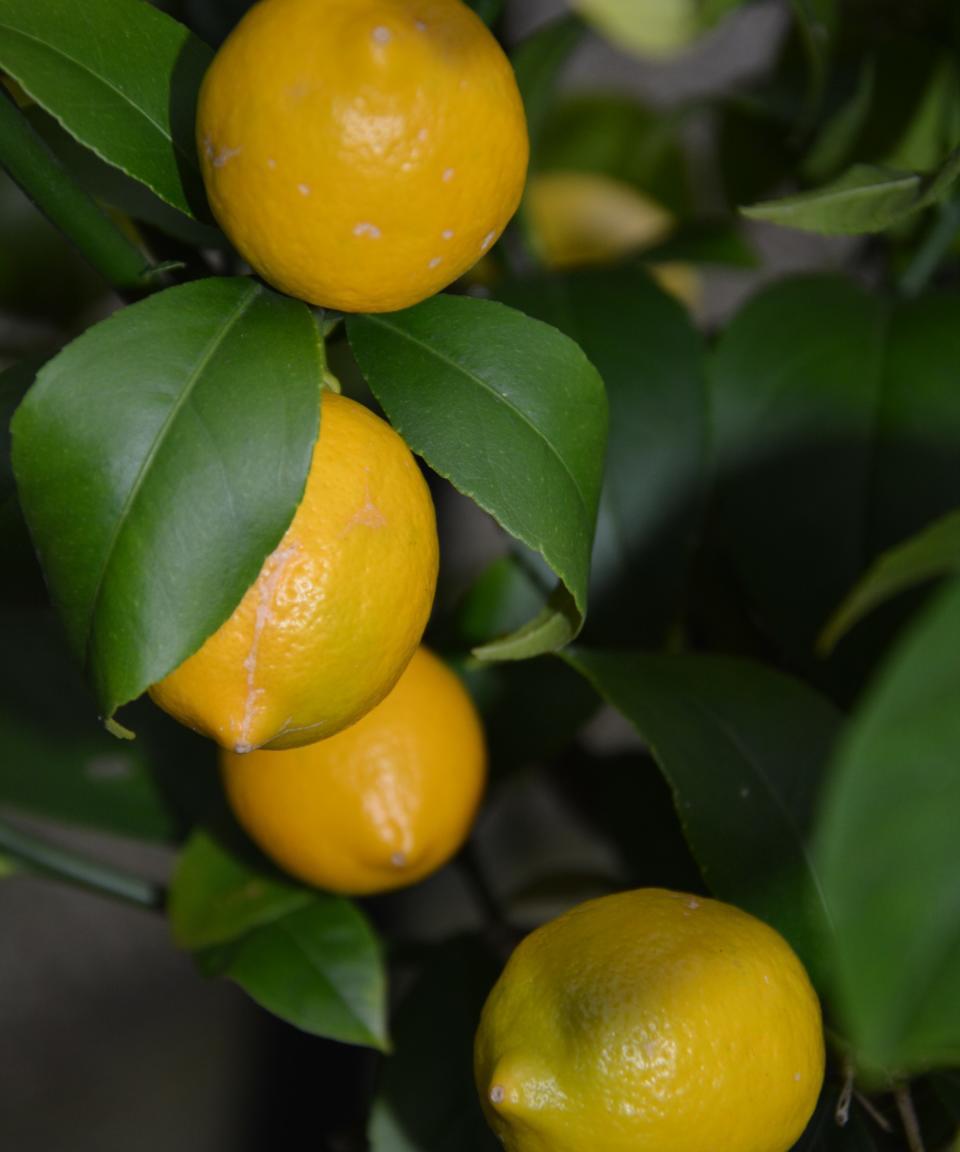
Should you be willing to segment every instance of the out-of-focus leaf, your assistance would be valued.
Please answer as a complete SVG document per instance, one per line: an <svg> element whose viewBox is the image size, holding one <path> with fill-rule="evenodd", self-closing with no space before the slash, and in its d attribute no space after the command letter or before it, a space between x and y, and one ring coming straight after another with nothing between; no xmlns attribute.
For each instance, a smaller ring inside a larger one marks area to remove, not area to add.
<svg viewBox="0 0 960 1152"><path fill-rule="evenodd" d="M776 927L792 943L818 984L825 976L824 951L830 940L830 914L809 842L820 773L840 729L840 716L828 702L801 683L759 665L700 655L650 655L576 650L565 656L635 726L673 788L679 815L708 885L718 896L743 906Z"/></svg>
<svg viewBox="0 0 960 1152"><path fill-rule="evenodd" d="M440 295L401 313L347 319L348 335L359 366L396 429L433 468L495 518L505 530L541 555L562 583L545 612L521 630L476 649L482 659L525 659L560 647L579 632L586 609L590 554L600 493L606 437L607 407L603 382L580 348L560 332L497 303Z"/></svg>
<svg viewBox="0 0 960 1152"><path fill-rule="evenodd" d="M229 616L284 533L301 498L318 425L321 374L315 322L307 306L275 294L249 279L209 279L168 290L126 309L87 331L44 367L13 421L13 461L21 503L56 606L64 620L73 651L91 677L102 713L108 717L186 659Z"/></svg>
<svg viewBox="0 0 960 1152"><path fill-rule="evenodd" d="M690 195L688 167L682 146L679 121L658 110L649 109L633 99L612 95L580 95L567 98L548 112L534 161L536 171L584 172L605 175L633 186L678 216L688 211Z"/></svg>
<svg viewBox="0 0 960 1152"><path fill-rule="evenodd" d="M180 854L170 888L168 907L171 929L178 946L194 951L229 942L298 910L313 901L314 895L310 890L266 871L256 872L202 829L194 833Z"/></svg>
<svg viewBox="0 0 960 1152"><path fill-rule="evenodd" d="M537 156L540 135L552 101L561 70L584 35L585 29L582 21L572 16L567 16L543 26L522 42L513 53L512 62L525 108L533 158Z"/></svg>
<svg viewBox="0 0 960 1152"><path fill-rule="evenodd" d="M174 20L143 0L48 0L5 0L0 16L0 66L19 83L23 90L57 119L68 132L107 161L148 186L164 200L189 216L206 210L194 140L195 107L199 85L212 57L210 49Z"/></svg>
<svg viewBox="0 0 960 1152"><path fill-rule="evenodd" d="M960 151L947 159L940 168L929 174L910 172L870 165L855 165L835 181L815 190L743 208L742 213L749 218L791 228L829 235L856 235L883 231L898 224L918 211L944 198L960 173Z"/></svg>
<svg viewBox="0 0 960 1152"><path fill-rule="evenodd" d="M373 1106L368 1136L372 1152L494 1152L500 1147L483 1118L473 1080L472 1041L483 1004L499 973L500 965L480 940L465 936L437 946L397 1011L394 1033L394 1054L385 1062Z"/></svg>
<svg viewBox="0 0 960 1152"><path fill-rule="evenodd" d="M872 58L865 61L859 71L856 83L845 102L841 104L819 132L805 158L802 166L804 177L811 182L822 182L841 168L848 159L869 113L875 86L876 69Z"/></svg>
<svg viewBox="0 0 960 1152"><path fill-rule="evenodd" d="M682 226L676 233L644 252L644 258L648 263L655 264L668 262L710 266L715 265L747 269L757 268L759 262L758 257L739 229L725 222L713 223L708 222Z"/></svg>
<svg viewBox="0 0 960 1152"><path fill-rule="evenodd" d="M388 1046L386 1026L386 984L379 944L373 930L355 904L340 897L312 891L283 880L265 865L252 865L203 833L197 833L185 849L175 874L171 896L171 916L174 933L180 944L193 950L204 974L233 980L267 1010L304 1031L343 1042L384 1049Z"/></svg>
<svg viewBox="0 0 960 1152"><path fill-rule="evenodd" d="M353 903L338 897L318 894L307 904L248 933L241 939L202 953L204 971L234 981L262 1007L303 1031L340 1041L386 1050L389 1046L385 1016L385 979L378 942L365 918Z"/></svg>
<svg viewBox="0 0 960 1152"><path fill-rule="evenodd" d="M0 804L22 812L127 836L161 840L173 839L180 830L180 820L153 768L151 749L143 741L120 743L105 733L96 721L93 704L58 629L47 611L21 608L0 612L0 634L3 638L0 672Z"/></svg>
<svg viewBox="0 0 960 1152"><path fill-rule="evenodd" d="M660 641L675 619L682 597L706 479L707 429L706 388L702 341L682 308L656 287L641 269L626 267L539 278L503 285L498 293L506 302L561 329L578 342L603 376L611 409L606 472L594 547L591 586L591 614L587 634L593 642L621 646Z"/></svg>
<svg viewBox="0 0 960 1152"><path fill-rule="evenodd" d="M960 512L954 512L936 522L911 539L881 555L852 590L829 621L821 637L820 646L827 651L833 648L842 636L879 605L907 589L945 575L960 573Z"/></svg>
<svg viewBox="0 0 960 1152"><path fill-rule="evenodd" d="M847 281L817 277L783 282L753 298L719 339L711 373L714 444L718 482L717 525L724 551L745 589L753 618L792 659L815 675L814 645L825 621L878 554L960 505L960 412L956 404L956 366L960 359L960 305L954 297L929 295L908 305L893 305ZM874 629L863 629L836 653L839 660L873 656Z"/></svg>
<svg viewBox="0 0 960 1152"><path fill-rule="evenodd" d="M905 636L857 712L838 751L828 783L816 839L816 860L835 925L835 952L832 970L833 993L847 1034L863 1067L901 1074L960 1062L960 838L957 834L957 814L960 810L960 710L956 705L956 686L960 677L960 585L954 582Z"/></svg>

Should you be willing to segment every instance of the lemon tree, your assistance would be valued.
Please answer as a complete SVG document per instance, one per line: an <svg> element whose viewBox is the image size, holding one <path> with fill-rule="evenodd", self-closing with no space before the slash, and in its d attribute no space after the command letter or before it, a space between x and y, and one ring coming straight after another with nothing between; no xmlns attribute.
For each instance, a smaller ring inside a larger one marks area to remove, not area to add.
<svg viewBox="0 0 960 1152"><path fill-rule="evenodd" d="M139 1148L148 1129L186 1146L200 1130L166 1108L144 1061L141 1015L157 1002L178 1050L153 1054L196 1088L186 1054L229 1077L230 1114L253 1142L263 1121L274 1139L304 1106L315 1145L355 1152L948 1152L960 1136L960 732L957 725L960 474L959 22L948 0L877 6L806 0L772 6L712 0L531 6L504 0L0 0L0 913L16 964L83 1004L83 957L97 955L96 1013L122 999L103 961L144 926L136 999L122 1001L140 1048L101 1028L96 1092L53 1091L25 1056L15 1072L44 1110L1 1099L0 1144L84 1147L87 1132ZM20 1051L56 1051L41 1013L19 1004L1 1023ZM179 989L253 1027L250 1045L178 1008ZM149 966L171 946L183 954L157 996ZM207 1060L201 1039L230 1048L236 1064ZM752 43L768 48L741 77L740 54ZM65 905L57 884L103 900Z"/></svg>

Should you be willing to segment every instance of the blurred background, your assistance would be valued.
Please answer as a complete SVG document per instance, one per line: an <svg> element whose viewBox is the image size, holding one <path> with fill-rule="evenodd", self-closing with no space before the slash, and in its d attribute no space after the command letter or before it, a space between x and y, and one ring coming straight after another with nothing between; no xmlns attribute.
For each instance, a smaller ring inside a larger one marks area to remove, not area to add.
<svg viewBox="0 0 960 1152"><path fill-rule="evenodd" d="M364 1147L362 1128L378 1057L304 1036L266 1015L230 984L203 980L188 957L175 951L162 917L34 878L14 877L0 887L0 1150L69 1152L243 1152L309 1144L335 1152ZM637 865L595 831L590 814L616 820L618 771L643 755L626 727L558 671L550 709L587 724L574 751L547 775L534 760L493 793L476 835L476 848L498 897L531 922L552 906L548 877L576 877L583 897L601 891ZM647 63L618 52L598 37L586 36L562 74L565 90L631 94L661 118L685 108L681 132L697 214L708 216L729 207L717 173L715 96L736 92L765 74L790 24L786 0L770 0L740 10L693 50L670 62ZM98 730L92 705L79 682L50 683L49 668L60 667L56 632L23 634L24 620L43 600L29 557L4 558L12 574L5 597L0 705L0 757L10 775L38 758L37 748L26 746L11 717L31 715L52 771L86 748L85 770L91 779L122 781L130 764ZM120 304L9 180L0 173L0 367L28 354L42 356ZM758 259L754 268L705 267L688 302L707 331L730 314L759 283L795 270L839 266L850 244L752 225L743 231ZM480 922L484 896L456 864L409 893L369 905L371 916L384 926L399 925L405 942L451 936ZM436 483L444 556L438 615L450 612L481 568L504 548L497 530L473 505ZM687 869L689 888L700 880L686 853L665 787L648 763L645 814L636 839L650 854L643 873L651 883L667 861L672 882ZM173 862L166 849L34 822L58 844L163 882ZM171 734L147 705L129 719L151 750L166 748L174 787L208 786L214 777L208 749L185 733ZM165 6L213 44L247 6L242 0L189 0ZM560 0L507 0L501 28L509 46L566 11ZM586 796L574 778L576 757L603 755L609 768L605 788ZM495 775L525 755L512 729L491 733ZM12 814L24 824L26 804Z"/></svg>

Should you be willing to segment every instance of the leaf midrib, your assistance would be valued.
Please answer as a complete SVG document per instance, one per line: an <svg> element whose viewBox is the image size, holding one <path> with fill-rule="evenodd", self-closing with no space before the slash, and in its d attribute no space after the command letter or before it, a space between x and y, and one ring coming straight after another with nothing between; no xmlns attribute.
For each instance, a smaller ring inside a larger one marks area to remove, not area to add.
<svg viewBox="0 0 960 1152"><path fill-rule="evenodd" d="M244 295L231 310L211 337L186 380L185 384L158 431L150 448L143 460L118 516L114 530L104 554L104 558L92 596L86 632L86 649L85 668L90 669L91 647L95 631L95 623L107 574L118 543L128 522L129 516L141 490L151 467L165 441L167 434L191 396L201 376L232 327L236 324L260 295L263 289L251 282Z"/></svg>
<svg viewBox="0 0 960 1152"><path fill-rule="evenodd" d="M148 122L171 146L177 154L184 158L195 171L199 171L195 156L183 148L161 122L154 119L145 108L138 105L128 94L111 82L109 78L94 71L90 66L70 55L61 48L23 30L0 22L0 30L4 30L13 35L36 44L53 55L67 61L115 94L136 113ZM17 78L19 82L32 98L37 98L30 85ZM62 123L61 117L55 117Z"/></svg>
<svg viewBox="0 0 960 1152"><path fill-rule="evenodd" d="M453 369L478 385L517 416L522 423L529 427L536 437L541 440L569 478L588 523L591 519L586 497L570 467L556 448L546 436L520 408L510 399L499 392L480 376L434 346L375 315L367 315L366 320L407 341Z"/></svg>

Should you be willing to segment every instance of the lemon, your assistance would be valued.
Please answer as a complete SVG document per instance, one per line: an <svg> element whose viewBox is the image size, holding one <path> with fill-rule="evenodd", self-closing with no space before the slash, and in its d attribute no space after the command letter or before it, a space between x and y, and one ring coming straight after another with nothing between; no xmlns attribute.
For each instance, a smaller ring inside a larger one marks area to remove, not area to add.
<svg viewBox="0 0 960 1152"><path fill-rule="evenodd" d="M370 894L408 885L436 870L456 852L467 837L482 795L486 773L486 753L482 727L472 701L456 675L434 655L421 646L389 696L353 726L328 739L292 751L221 754L222 773L230 804L243 828L280 867L308 883L343 894Z"/></svg>
<svg viewBox="0 0 960 1152"><path fill-rule="evenodd" d="M529 156L524 110L510 64L484 22L457 0L263 0L246 14L218 52L204 80L198 104L197 139L205 185L214 214L235 247L261 276L279 289L317 305L347 311L381 312L407 307L442 289L472 266L496 241L519 204Z"/></svg>
<svg viewBox="0 0 960 1152"><path fill-rule="evenodd" d="M815 1107L825 1070L820 1006L801 963L779 933L727 903L649 888L587 902L534 932L518 946L483 1009L475 1046L475 1077L487 1119L510 1152L787 1152L802 1133Z"/></svg>
<svg viewBox="0 0 960 1152"><path fill-rule="evenodd" d="M627 183L601 173L559 170L541 172L531 177L526 198L528 221L541 259L547 268L558 270L612 263L633 255L639 255L667 238L675 229L676 219L665 207ZM699 304L700 280L693 266L676 262L650 264L649 272L663 289L691 308Z"/></svg>
<svg viewBox="0 0 960 1152"><path fill-rule="evenodd" d="M325 737L351 724L388 694L417 648L431 609L439 563L434 507L427 486L406 444L388 424L355 401L324 391L321 407L321 424L302 501L285 535L230 618L181 666L149 690L155 702L185 724L236 751L293 747Z"/></svg>

